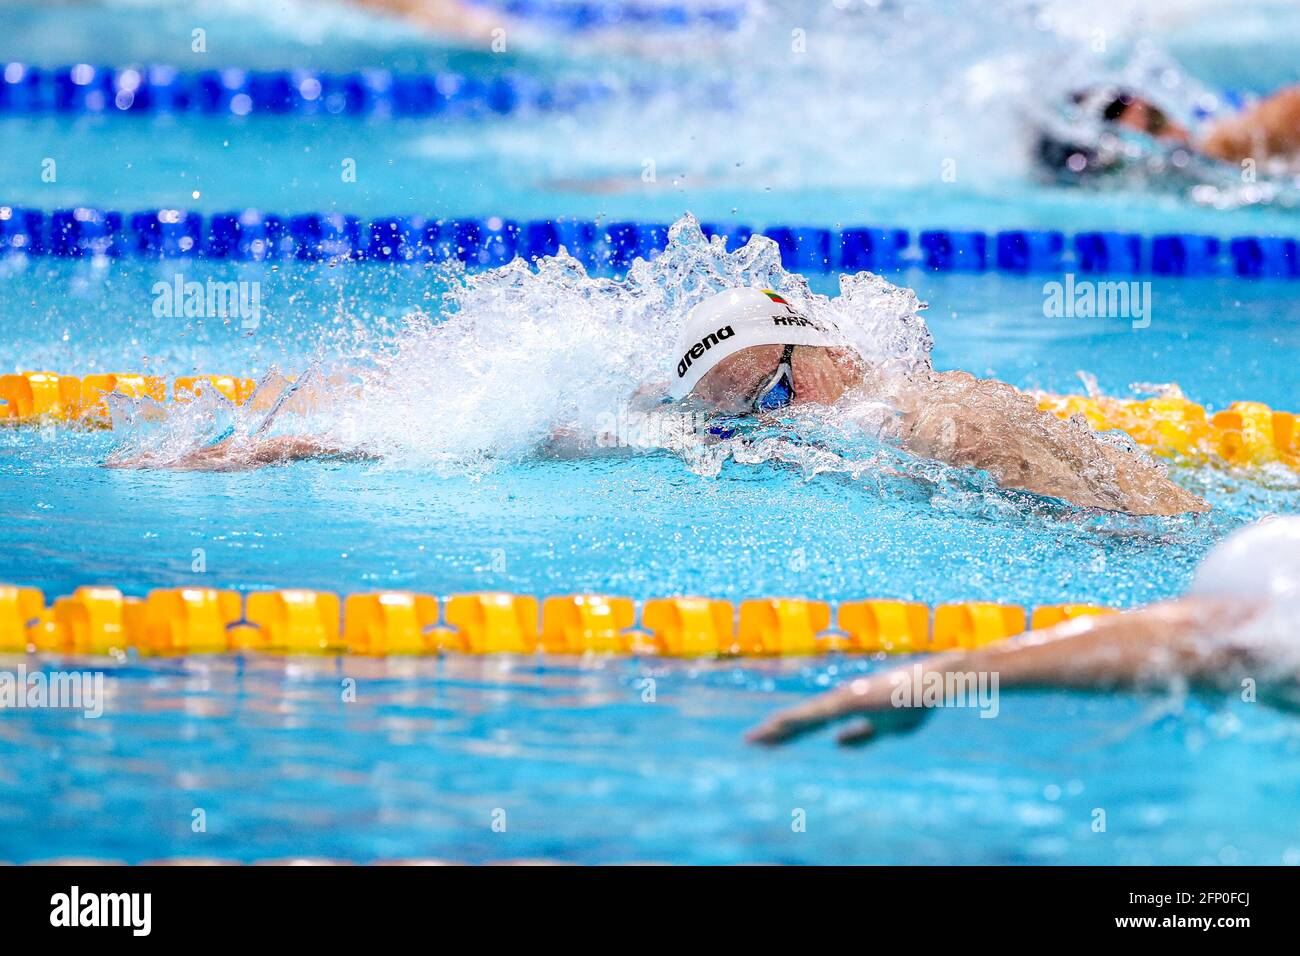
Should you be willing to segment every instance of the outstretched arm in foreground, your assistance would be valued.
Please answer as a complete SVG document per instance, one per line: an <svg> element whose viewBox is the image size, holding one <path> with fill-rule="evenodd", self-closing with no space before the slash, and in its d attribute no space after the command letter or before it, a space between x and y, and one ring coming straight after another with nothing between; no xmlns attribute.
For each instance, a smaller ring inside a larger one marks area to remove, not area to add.
<svg viewBox="0 0 1300 956"><path fill-rule="evenodd" d="M1219 600L1184 598L1119 614L1077 619L979 650L951 652L912 662L891 670L854 679L836 689L774 715L747 735L750 742L778 744L842 719L861 716L867 719L839 736L842 743L858 743L880 735L912 729L926 713L920 708L894 706L894 691L901 681L913 681L916 666L924 673L997 673L999 688L1052 687L1103 689L1138 685L1144 682L1180 677L1193 684L1223 684L1251 661L1248 652L1223 637L1255 615L1258 606Z"/></svg>

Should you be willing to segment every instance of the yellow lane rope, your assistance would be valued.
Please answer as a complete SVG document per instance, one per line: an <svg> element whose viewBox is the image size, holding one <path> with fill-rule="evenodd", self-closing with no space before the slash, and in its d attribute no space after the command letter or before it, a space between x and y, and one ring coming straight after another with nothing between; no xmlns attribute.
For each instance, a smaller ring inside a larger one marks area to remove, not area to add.
<svg viewBox="0 0 1300 956"><path fill-rule="evenodd" d="M454 652L476 654L632 654L682 657L805 656L826 653L922 653L980 646L1077 617L1114 611L1090 605L1047 605L1028 612L1017 605L971 602L936 605L888 600L856 600L838 604L795 598L760 598L738 603L704 597L665 597L637 603L626 597L583 594L538 598L499 592L460 594L441 599L429 594L395 591L352 594L343 599L333 592L293 589L244 593L206 588L158 589L141 598L127 596L115 587L87 586L48 604L39 589L0 585L0 654L42 653L122 656L132 651L144 656L246 653L389 656Z"/></svg>
<svg viewBox="0 0 1300 956"><path fill-rule="evenodd" d="M1216 412L1181 397L1159 397L1146 400L1040 394L1039 407L1064 419L1078 415L1098 432L1120 428L1155 455L1198 462L1214 461L1249 466L1278 462L1300 469L1300 426L1294 413L1278 411L1258 402L1238 401ZM221 375L183 376L169 382L164 377L125 373L78 376L30 371L0 376L0 424L68 424L100 428L112 426L106 396L112 394L158 401L188 402L211 389L233 404L247 403L257 387L254 379Z"/></svg>

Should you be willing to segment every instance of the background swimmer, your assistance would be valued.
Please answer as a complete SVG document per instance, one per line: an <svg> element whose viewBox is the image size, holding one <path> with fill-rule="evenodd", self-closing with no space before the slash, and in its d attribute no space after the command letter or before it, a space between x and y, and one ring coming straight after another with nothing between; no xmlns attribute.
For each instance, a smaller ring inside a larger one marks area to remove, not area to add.
<svg viewBox="0 0 1300 956"><path fill-rule="evenodd" d="M974 651L950 652L858 679L777 714L747 735L752 742L776 745L847 717L872 715L839 736L840 743L860 743L883 734L914 728L927 713L922 707L895 707L894 690L901 681L913 681L915 667L924 675L963 673L997 673L999 689L1058 687L1081 689L1106 689L1180 683L1225 693L1240 688L1247 677L1255 681L1259 700L1288 709L1300 709L1300 652L1295 626L1300 617L1300 515L1272 519L1236 532L1207 555L1185 597L1120 614L1081 618Z"/></svg>
<svg viewBox="0 0 1300 956"><path fill-rule="evenodd" d="M1272 95L1239 114L1213 122L1196 137L1186 128L1173 121L1166 112L1150 100L1129 91L1116 91L1101 109L1102 119L1123 128L1146 134L1162 143L1186 146L1207 156L1227 162L1236 162L1248 158L1263 160L1275 158L1289 159L1300 153L1300 87L1288 87Z"/></svg>
<svg viewBox="0 0 1300 956"><path fill-rule="evenodd" d="M1075 93L1071 98L1083 121L1147 136L1160 145L1210 159L1235 164L1250 158L1258 162L1295 159L1300 152L1300 86L1285 88L1238 114L1210 122L1204 129L1195 132L1178 122L1151 98L1123 88L1105 87ZM1040 134L1036 149L1039 163L1047 169L1075 174L1102 172L1122 164L1123 156L1103 147L1102 143L1079 142L1086 137L1062 135L1045 131Z"/></svg>

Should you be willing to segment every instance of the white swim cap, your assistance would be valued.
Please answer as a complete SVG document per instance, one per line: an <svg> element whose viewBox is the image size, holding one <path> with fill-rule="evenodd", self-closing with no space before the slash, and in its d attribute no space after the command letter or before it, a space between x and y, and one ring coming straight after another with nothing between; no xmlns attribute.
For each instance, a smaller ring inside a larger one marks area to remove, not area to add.
<svg viewBox="0 0 1300 956"><path fill-rule="evenodd" d="M687 316L673 356L674 365L670 389L671 398L679 399L687 395L706 373L726 358L746 348L761 345L799 345L833 347L846 344L837 330L831 323L814 321L799 313L776 292L752 288L738 288L719 293L697 304Z"/></svg>
<svg viewBox="0 0 1300 956"><path fill-rule="evenodd" d="M1188 591L1190 595L1205 597L1254 597L1280 603L1300 600L1300 516L1287 516L1268 519L1238 530L1216 546L1202 562Z"/></svg>

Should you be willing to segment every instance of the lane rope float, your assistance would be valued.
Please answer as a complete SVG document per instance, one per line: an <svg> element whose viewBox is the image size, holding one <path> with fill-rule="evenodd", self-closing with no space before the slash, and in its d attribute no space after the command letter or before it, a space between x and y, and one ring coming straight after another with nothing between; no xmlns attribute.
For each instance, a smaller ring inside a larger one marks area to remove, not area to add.
<svg viewBox="0 0 1300 956"><path fill-rule="evenodd" d="M103 64L79 63L51 66L12 61L0 64L0 113L120 116L166 115L315 117L336 115L387 118L505 114L528 109L568 109L618 94L642 101L663 88L644 83L614 84L571 77L551 84L517 71L482 77L454 72L395 72L379 67L342 72L302 69L251 69L234 66L190 72L169 64ZM712 32L738 30L746 13L741 6L688 8L653 4L543 0L471 0L510 16L554 24L578 32L630 25L639 32L704 27ZM1255 92L1221 90L1194 106L1198 120L1218 115L1225 109L1235 112L1260 99Z"/></svg>
<svg viewBox="0 0 1300 956"><path fill-rule="evenodd" d="M473 118L527 111L571 110L610 96L621 90L605 82L575 78L547 84L523 74L511 73L484 78L448 71L436 73L406 73L375 69L341 73L306 70L252 70L231 68L186 72L167 65L106 66L83 63L51 68L10 61L0 73L0 115L60 114L71 115L161 115L321 117L342 116L378 118ZM640 86L629 86L625 92L643 99L650 91Z"/></svg>
<svg viewBox="0 0 1300 956"><path fill-rule="evenodd" d="M763 598L733 602L703 597L665 597L637 603L628 597L582 594L538 598L499 592L459 594L442 599L430 594L396 591L351 594L344 599L334 592L299 589L249 592L192 587L153 590L145 598L129 597L113 586L85 586L48 604L39 589L0 585L0 653L172 656L194 654L262 653L381 656L462 653L662 655L676 657L810 656L832 652L906 654L975 648L1080 616L1113 613L1113 609L1081 604L1045 605L1028 614L1024 607L984 601L936 605L891 600L847 601L833 608L829 602L794 598Z"/></svg>
<svg viewBox="0 0 1300 956"><path fill-rule="evenodd" d="M431 262L458 261L473 269L503 266L518 256L531 260L556 254L562 246L589 269L627 269L636 258L653 259L667 245L669 225L628 221L607 223L565 218L523 221L494 217L453 219L400 216L366 219L341 213L304 213L286 216L250 209L208 215L176 209L154 209L131 213L87 207L43 210L0 204L0 253L69 258L198 258L252 262L308 261ZM1061 273L1300 279L1300 247L1295 239L1270 236L1242 236L1229 239L1193 234L1143 235L1110 231L1066 233L1048 230L1005 230L993 233L955 229L909 230L889 227L830 228L775 225L760 232L778 244L786 268L807 273L867 270L885 272L914 268L943 272ZM757 232L747 225L702 223L705 236L722 236L728 251L739 249Z"/></svg>
<svg viewBox="0 0 1300 956"><path fill-rule="evenodd" d="M1260 402L1237 401L1217 412L1178 396L1137 399L1038 394L1039 407L1065 420L1077 415L1096 431L1122 430L1155 455L1193 462L1216 462L1239 466L1257 466L1280 463L1300 470L1300 426L1295 413L1275 410ZM277 396L256 396L257 383L253 378L224 375L189 375L169 380L161 376L133 373L96 373L81 377L44 371L25 371L0 376L0 425L64 425L95 428L112 427L107 396L113 394L159 402L190 402L209 391L238 406L250 401L268 409Z"/></svg>

